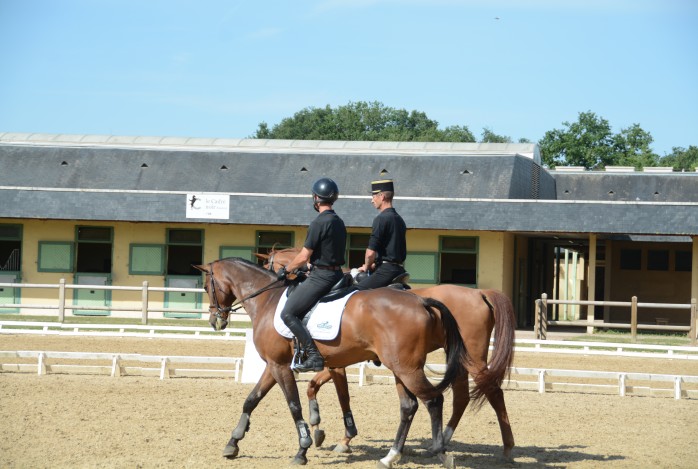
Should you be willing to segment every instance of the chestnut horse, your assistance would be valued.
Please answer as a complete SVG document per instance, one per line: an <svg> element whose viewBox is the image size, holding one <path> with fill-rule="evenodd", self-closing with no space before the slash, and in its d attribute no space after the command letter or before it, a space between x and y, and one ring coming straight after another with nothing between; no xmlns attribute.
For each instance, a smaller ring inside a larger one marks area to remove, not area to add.
<svg viewBox="0 0 698 469"><path fill-rule="evenodd" d="M473 377L476 387L470 393L467 373L457 382L453 384L453 398L452 415L444 431L445 443L449 442L467 406L472 398L477 409L485 397L494 410L498 419L503 443L503 458L511 460L514 440L501 386L513 361L516 321L513 306L509 298L500 291L490 289L482 290L446 284L432 287L406 290L421 297L431 297L440 301L447 306L456 319L470 358L466 368ZM319 428L320 418L317 394L323 384L330 380L334 382L343 414L351 414L346 374L343 369L325 369L314 376L310 382L307 391L310 408L310 422L316 436L316 444L324 440L324 431ZM267 254L255 253L257 258L265 261L265 267L271 270L277 269L291 261L299 251L296 247L279 250L273 249ZM349 441L358 434L353 419L348 426L345 418L345 435L335 447L336 452L349 452ZM488 363L489 342L494 329L494 349Z"/></svg>
<svg viewBox="0 0 698 469"><path fill-rule="evenodd" d="M396 437L388 455L380 460L379 467L389 467L400 458L412 420L418 406L417 398L423 401L430 414L432 427L432 453L437 455L445 467L454 467L453 458L446 453L442 428L443 392L459 379L464 370L463 366L469 359L456 322L447 307L438 301L391 289L357 292L349 298L344 308L339 335L333 340L315 341L328 366L341 368L368 360L380 359L394 374L400 403L400 421ZM286 282L279 281L274 273L242 258L229 258L194 267L206 274L205 289L209 298L210 323L215 330L225 329L234 302L243 307L251 319L255 349L266 363L262 376L243 404L240 420L223 452L224 457L235 458L239 452L238 443L249 429L251 413L274 385L279 383L286 398L299 437L299 449L291 464L307 464L306 452L312 444L309 428L304 419L294 372L290 368L294 353L292 342L277 332L274 326L274 315ZM442 347L446 350L446 370L443 380L435 387L423 373L427 354Z"/></svg>

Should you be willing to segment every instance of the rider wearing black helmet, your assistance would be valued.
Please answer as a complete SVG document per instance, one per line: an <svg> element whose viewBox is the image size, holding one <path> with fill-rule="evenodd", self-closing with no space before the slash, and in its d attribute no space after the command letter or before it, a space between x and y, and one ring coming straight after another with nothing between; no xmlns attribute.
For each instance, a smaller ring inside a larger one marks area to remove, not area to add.
<svg viewBox="0 0 698 469"><path fill-rule="evenodd" d="M292 272L310 263L312 267L311 273L305 281L298 285L289 297L281 313L281 318L298 340L307 357L305 361L294 367L295 372L318 371L324 369L324 360L307 329L302 323L300 318L343 277L341 267L345 262L344 254L346 241L346 230L343 220L333 211L333 203L337 200L339 193L338 185L330 178L321 178L316 181L312 188L314 209L320 213L309 225L304 244L300 252L286 267L282 267L277 273L280 280L285 279L287 272Z"/></svg>

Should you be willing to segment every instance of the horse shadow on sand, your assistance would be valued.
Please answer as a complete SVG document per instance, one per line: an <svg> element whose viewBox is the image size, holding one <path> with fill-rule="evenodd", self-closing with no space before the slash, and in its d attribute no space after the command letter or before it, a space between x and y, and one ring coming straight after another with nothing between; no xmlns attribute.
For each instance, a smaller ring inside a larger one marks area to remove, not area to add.
<svg viewBox="0 0 698 469"><path fill-rule="evenodd" d="M454 456L457 467L497 468L559 468L571 463L585 462L600 466L607 463L610 468L614 462L624 460L626 456L597 454L587 451L588 447L581 445L561 445L556 447L534 446L516 446L513 451L514 461L505 460L501 455L502 450L501 445L471 444L453 441L449 443L447 451ZM366 439L365 442L353 441L351 454L338 456L345 459L347 464L355 463L364 467L361 463L374 463L384 457L390 449L393 441L386 439ZM439 467L438 461L429 449L432 440L425 438L408 441L405 446L401 462L420 466ZM331 446L314 449L320 452L332 452ZM325 461L330 465L337 461ZM315 463L325 463L315 459Z"/></svg>

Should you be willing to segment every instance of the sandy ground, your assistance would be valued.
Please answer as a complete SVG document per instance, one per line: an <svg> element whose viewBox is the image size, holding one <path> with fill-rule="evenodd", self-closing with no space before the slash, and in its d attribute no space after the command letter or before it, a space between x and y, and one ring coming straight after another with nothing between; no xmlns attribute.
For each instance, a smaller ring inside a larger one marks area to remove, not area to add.
<svg viewBox="0 0 698 469"><path fill-rule="evenodd" d="M275 387L252 415L251 430L240 443L241 455L235 460L222 459L221 452L239 416L243 401L253 386L219 378L175 378L163 381L153 377L131 376L119 377L59 374L41 375L3 371L0 376L0 468L272 468L287 467L298 447L297 436L280 389ZM580 468L632 468L651 467L694 468L697 464L698 400L655 397L624 397L597 394L558 392L540 394L534 391L507 390L505 396L516 441L513 464L500 461L501 439L495 413L487 405L478 412L467 411L449 448L459 467ZM309 467L374 468L391 446L399 420L397 396L393 384L373 384L361 387L350 384L352 406L360 434L352 441L353 453L347 457L330 451L344 432L333 386L327 385L319 395L327 441L323 447L308 450ZM0 350L87 351L173 355L243 356L243 343L164 339L120 339L1 335ZM514 366L698 375L698 362L669 360L539 355L520 353ZM431 439L427 411L422 407L416 415L399 468L440 467L426 451ZM299 385L303 396L307 382L300 380ZM445 416L450 416L448 395ZM303 398L305 416L308 406Z"/></svg>

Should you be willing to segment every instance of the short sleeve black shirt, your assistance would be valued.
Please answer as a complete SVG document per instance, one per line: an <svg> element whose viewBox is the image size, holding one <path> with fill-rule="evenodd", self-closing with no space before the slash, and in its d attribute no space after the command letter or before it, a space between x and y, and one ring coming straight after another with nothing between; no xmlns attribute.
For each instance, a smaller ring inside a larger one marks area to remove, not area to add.
<svg viewBox="0 0 698 469"><path fill-rule="evenodd" d="M310 260L311 264L329 267L334 266L342 266L345 262L346 229L343 221L332 209L321 212L309 225L304 247L313 250Z"/></svg>
<svg viewBox="0 0 698 469"><path fill-rule="evenodd" d="M380 212L375 218L372 225L372 231L368 245L369 249L376 251L380 260L401 263L405 261L407 253L406 250L406 225L402 217L398 214L394 208L389 208Z"/></svg>

